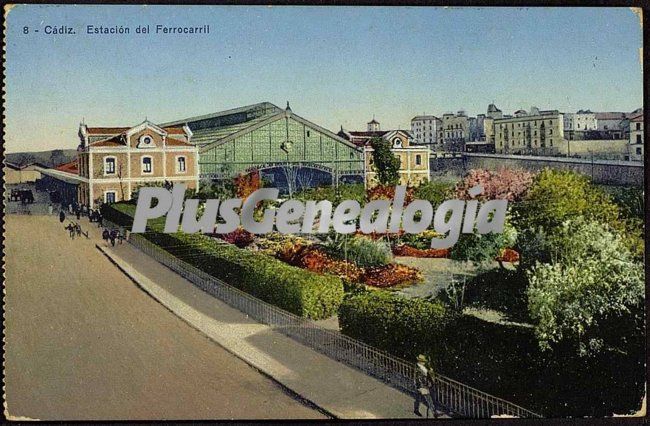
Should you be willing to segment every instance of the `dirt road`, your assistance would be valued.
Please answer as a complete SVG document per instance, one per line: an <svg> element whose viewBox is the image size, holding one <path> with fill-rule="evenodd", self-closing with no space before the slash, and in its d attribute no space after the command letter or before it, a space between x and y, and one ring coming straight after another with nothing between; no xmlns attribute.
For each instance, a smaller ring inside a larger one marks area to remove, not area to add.
<svg viewBox="0 0 650 426"><path fill-rule="evenodd" d="M23 216L8 215L6 219L6 278L5 333L6 415L42 419L201 419L322 418L322 414L304 405L286 393L275 383L212 342L168 311L139 289L94 248L94 240L80 239L71 241L60 223L53 217Z"/></svg>

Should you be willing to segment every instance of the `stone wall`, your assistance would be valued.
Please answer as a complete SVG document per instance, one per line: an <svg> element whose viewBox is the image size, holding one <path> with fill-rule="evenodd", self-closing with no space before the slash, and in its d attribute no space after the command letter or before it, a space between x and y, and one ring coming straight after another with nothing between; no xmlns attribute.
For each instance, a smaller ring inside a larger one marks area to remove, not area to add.
<svg viewBox="0 0 650 426"><path fill-rule="evenodd" d="M625 155L629 155L629 141L626 139L618 139L616 140L574 140L566 141L557 145L560 154L566 154L568 149L570 151L569 155L589 155L592 153L596 155L600 154Z"/></svg>
<svg viewBox="0 0 650 426"><path fill-rule="evenodd" d="M593 182L598 184L643 186L644 182L644 164L640 162L593 160L553 157L518 156L495 154L464 153L463 156L464 170L480 168L495 170L501 168L521 168L532 171L538 171L547 167L563 170L570 170L584 174L591 177Z"/></svg>

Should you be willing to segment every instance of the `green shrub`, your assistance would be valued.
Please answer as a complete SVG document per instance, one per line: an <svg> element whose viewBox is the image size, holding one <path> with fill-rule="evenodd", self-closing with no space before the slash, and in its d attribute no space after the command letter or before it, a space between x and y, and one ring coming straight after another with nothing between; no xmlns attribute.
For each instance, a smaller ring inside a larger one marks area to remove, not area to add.
<svg viewBox="0 0 650 426"><path fill-rule="evenodd" d="M419 199L429 201L434 208L440 205L446 200L455 197L452 197L455 184L449 182L432 181L423 183L414 189L414 199Z"/></svg>
<svg viewBox="0 0 650 426"><path fill-rule="evenodd" d="M446 312L443 304L437 301L427 301L422 299L408 298L389 292L379 291L367 291L347 294L339 308L339 322L342 332L349 336L363 341L373 346L390 352L408 359L413 359L436 344L441 335L447 321Z"/></svg>
<svg viewBox="0 0 650 426"><path fill-rule="evenodd" d="M517 229L536 228L540 227L547 231L561 225L564 221L581 216L589 220L595 220L602 223L615 224L619 218L619 208L603 190L592 185L587 176L574 172L549 169L545 169L534 177L533 183L526 194L523 202L513 204L514 218L514 224Z"/></svg>
<svg viewBox="0 0 650 426"><path fill-rule="evenodd" d="M450 249L450 257L455 260L462 261L470 261L478 263L488 263L493 261L501 253L503 249L512 247L515 243L517 238L517 230L506 220L503 232L482 234L477 233L467 234L461 234L459 241Z"/></svg>
<svg viewBox="0 0 650 426"><path fill-rule="evenodd" d="M367 237L359 236L347 237L349 236L341 236L341 237L328 240L323 246L329 254L335 257L353 262L360 267L373 267L386 265L392 261L392 252L389 244L382 240L373 240Z"/></svg>
<svg viewBox="0 0 650 426"><path fill-rule="evenodd" d="M550 352L541 352L533 328L485 321L469 315L461 315L449 324L442 338L426 353L433 364L434 370L463 383L515 403L549 417L600 417L631 413L639 409L645 392L645 367L644 334L638 334L630 341L631 334L622 330L632 328L636 324L627 324L617 320L611 332L623 340L628 340L626 351L609 351L592 358L578 357L572 347Z"/></svg>
<svg viewBox="0 0 650 426"><path fill-rule="evenodd" d="M644 292L644 277L643 264L634 261L619 235L598 223L580 220L565 222L549 239L553 264L538 264L528 272L530 285L527 292L530 315L536 323L536 333L542 348L547 349L564 342L576 345L581 356L612 349L609 341L599 333L603 323L616 316L628 313L636 306L643 304Z"/></svg>
<svg viewBox="0 0 650 426"><path fill-rule="evenodd" d="M318 274L288 265L270 256L238 248L232 245L221 243L204 235L179 233L167 234L161 232L165 221L150 221L147 233L141 235L163 248L173 255L202 270L260 299L300 316L316 319L328 318L335 313L343 297L343 284L338 277ZM118 205L105 208L107 215L124 221L129 215L123 211L133 212L132 206L125 207ZM126 226L130 223L120 222Z"/></svg>
<svg viewBox="0 0 650 426"><path fill-rule="evenodd" d="M105 204L100 205L100 212L104 219L120 226L131 227L132 225L133 219L132 215L136 207L125 202L111 204L113 205Z"/></svg>

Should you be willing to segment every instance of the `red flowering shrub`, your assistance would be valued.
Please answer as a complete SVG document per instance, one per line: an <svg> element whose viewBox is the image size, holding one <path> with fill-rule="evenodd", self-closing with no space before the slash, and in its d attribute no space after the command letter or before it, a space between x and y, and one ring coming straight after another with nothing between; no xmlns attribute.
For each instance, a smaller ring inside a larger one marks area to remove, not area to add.
<svg viewBox="0 0 650 426"><path fill-rule="evenodd" d="M368 201L384 199L387 200L393 200L395 192L395 186L386 186L378 185L371 188L367 190L367 197ZM414 188L410 187L407 187L405 198L405 204L409 204L414 198Z"/></svg>
<svg viewBox="0 0 650 426"><path fill-rule="evenodd" d="M449 256L449 249L420 249L404 244L397 246L393 248L393 254L396 256L406 256L422 258L445 258Z"/></svg>
<svg viewBox="0 0 650 426"><path fill-rule="evenodd" d="M422 276L420 271L414 268L405 265L397 264L390 264L373 268L367 268L361 276L359 281L362 283L372 287L382 288L386 288L413 283L421 280Z"/></svg>
<svg viewBox="0 0 650 426"><path fill-rule="evenodd" d="M476 169L470 170L466 177L457 185L455 192L457 197L461 199L469 199L471 198L467 192L470 188L480 184L483 188L483 193L476 198L481 199L506 199L509 201L517 201L521 200L523 196L531 185L533 178L533 173L518 169L510 169L504 168L495 172L483 169Z"/></svg>
<svg viewBox="0 0 650 426"><path fill-rule="evenodd" d="M221 238L228 243L233 244L240 248L245 247L252 243L254 239L254 235L250 233L242 228L239 228L234 231L230 233L226 234L222 234Z"/></svg>

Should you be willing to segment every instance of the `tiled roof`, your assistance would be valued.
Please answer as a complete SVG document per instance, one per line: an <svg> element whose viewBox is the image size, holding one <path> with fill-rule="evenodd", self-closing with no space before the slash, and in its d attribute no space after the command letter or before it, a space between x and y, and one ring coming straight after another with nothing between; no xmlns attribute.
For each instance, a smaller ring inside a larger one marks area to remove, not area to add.
<svg viewBox="0 0 650 426"><path fill-rule="evenodd" d="M122 133L127 131L130 129L127 127L87 127L88 134L93 135L113 135Z"/></svg>
<svg viewBox="0 0 650 426"><path fill-rule="evenodd" d="M121 134L117 134L117 135L111 137L107 139L105 139L98 141L93 142L89 144L90 146L97 147L123 146L124 144L122 140Z"/></svg>
<svg viewBox="0 0 650 426"><path fill-rule="evenodd" d="M56 167L55 170L74 174L78 174L79 170L78 163L78 159L75 158L75 159L67 163L62 164Z"/></svg>
<svg viewBox="0 0 650 426"><path fill-rule="evenodd" d="M625 118L626 117L626 113L622 112L596 112L595 115L596 119L605 120L621 120Z"/></svg>
<svg viewBox="0 0 650 426"><path fill-rule="evenodd" d="M630 121L634 121L635 122L640 121L640 122L644 121L644 116L642 112L640 113L639 113L629 117Z"/></svg>
<svg viewBox="0 0 650 426"><path fill-rule="evenodd" d="M132 128L128 127L87 127L87 130L90 135L113 135L120 134L126 132ZM184 134L185 132L183 128L184 127L173 126L169 127L164 127L162 128L170 134Z"/></svg>

